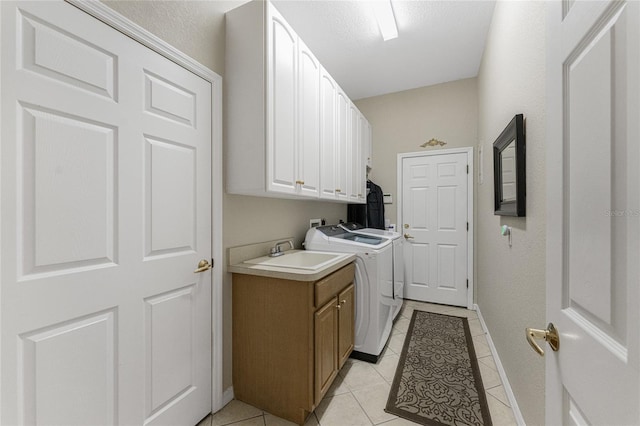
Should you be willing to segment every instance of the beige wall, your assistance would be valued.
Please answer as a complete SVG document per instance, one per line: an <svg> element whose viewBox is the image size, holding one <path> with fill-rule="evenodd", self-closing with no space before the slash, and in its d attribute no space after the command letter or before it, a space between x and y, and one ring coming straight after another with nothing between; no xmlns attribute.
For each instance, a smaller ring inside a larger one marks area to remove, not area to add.
<svg viewBox="0 0 640 426"><path fill-rule="evenodd" d="M428 151L444 149L475 146L477 142L477 119L478 115L477 88L477 80L473 78L358 100L355 103L371 124L373 129L372 155L373 163L369 176L372 181L381 186L384 192L393 194L393 204L385 204L385 218L397 224L397 153ZM447 142L444 147L431 147L423 148L419 146L432 138Z"/></svg>
<svg viewBox="0 0 640 426"><path fill-rule="evenodd" d="M112 8L214 71L224 77L224 13L247 1L216 1L109 1L105 3ZM228 247L266 241L293 235L298 248L303 240L311 218L325 218L328 223L336 223L340 219L346 220L346 205L314 201L298 201L239 196L225 194L223 200L223 243L226 255ZM225 390L232 385L231 369L232 365L231 342L231 274L224 274L223 293L224 348L223 367L223 389Z"/></svg>
<svg viewBox="0 0 640 426"><path fill-rule="evenodd" d="M477 210L477 301L508 377L526 424L544 424L545 416L544 359L533 352L525 340L525 327L545 327L545 255L546 209L545 196L545 2L525 1L521 2L497 1L478 78L479 110L478 137L483 148L484 184L478 185ZM526 133L526 179L527 191L526 218L512 218L493 215L493 172L492 143L517 112L524 114ZM507 238L500 235L500 227L504 224L513 227L513 247L509 248Z"/></svg>

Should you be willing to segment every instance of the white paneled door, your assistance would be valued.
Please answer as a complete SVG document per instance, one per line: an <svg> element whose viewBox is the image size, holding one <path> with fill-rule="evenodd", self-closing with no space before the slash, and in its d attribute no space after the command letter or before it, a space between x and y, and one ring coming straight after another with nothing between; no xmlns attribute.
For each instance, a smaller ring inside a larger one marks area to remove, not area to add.
<svg viewBox="0 0 640 426"><path fill-rule="evenodd" d="M193 425L211 410L211 271L193 273L201 259L211 260L211 84L65 2L1 2L1 115L1 333L1 424L77 425L144 424Z"/></svg>
<svg viewBox="0 0 640 426"><path fill-rule="evenodd" d="M559 332L559 347L557 353L540 341L546 352L546 424L640 425L640 342L639 323L640 189L639 180L640 148L640 3L633 1L549 2L548 9L547 140L547 318Z"/></svg>
<svg viewBox="0 0 640 426"><path fill-rule="evenodd" d="M401 230L406 240L404 246L405 276L404 296L409 299L460 306L468 306L468 222L468 168L469 161L467 152L428 155L408 156L401 159L401 217L402 221Z"/></svg>

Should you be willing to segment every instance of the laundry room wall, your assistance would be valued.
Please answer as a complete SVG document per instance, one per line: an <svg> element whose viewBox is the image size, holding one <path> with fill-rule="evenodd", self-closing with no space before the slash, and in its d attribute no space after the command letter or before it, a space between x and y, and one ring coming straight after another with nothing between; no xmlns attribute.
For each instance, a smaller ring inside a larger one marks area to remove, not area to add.
<svg viewBox="0 0 640 426"><path fill-rule="evenodd" d="M497 1L478 78L479 106L479 143L483 145L484 183L478 186L477 219L477 302L489 329L526 424L541 425L545 423L545 377L544 360L531 349L526 341L524 331L526 327L544 328L546 299L545 273L546 239L546 167L545 72L545 31L546 19L545 2L529 1ZM526 138L526 217L519 218L494 215L494 200L492 144L514 115L524 113ZM509 247L507 238L500 234L501 225L512 226L513 247Z"/></svg>
<svg viewBox="0 0 640 426"><path fill-rule="evenodd" d="M224 78L225 35L224 14L247 1L219 1L104 1L105 4L214 71ZM309 218L325 218L328 223L337 223L339 219L346 220L346 204L342 204L314 201L284 200L233 195L224 193L223 206L213 206L223 210L223 244L225 256L229 247L272 240L293 235L297 247L299 247L309 226ZM224 347L223 366L223 391L232 386L232 344L231 340L232 322L231 301L232 295L231 274L225 273L223 287L223 327L224 331L223 342ZM225 259L218 264L227 265Z"/></svg>
<svg viewBox="0 0 640 426"><path fill-rule="evenodd" d="M397 154L409 152L431 151L451 148L470 147L477 145L477 121L478 117L477 86L477 78L461 80L368 98L361 99L354 102L371 124L373 129L372 154L372 169L369 176L372 181L381 186L384 192L393 194L393 204L385 204L385 218L390 219L391 223L397 223L398 192L397 185ZM440 146L423 148L419 146L433 138L446 142L445 146Z"/></svg>

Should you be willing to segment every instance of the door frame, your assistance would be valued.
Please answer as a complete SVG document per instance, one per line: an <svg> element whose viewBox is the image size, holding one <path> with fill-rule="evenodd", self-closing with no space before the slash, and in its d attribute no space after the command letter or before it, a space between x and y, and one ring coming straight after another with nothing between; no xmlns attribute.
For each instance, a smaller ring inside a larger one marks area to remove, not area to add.
<svg viewBox="0 0 640 426"><path fill-rule="evenodd" d="M402 210L403 178L403 160L407 158L424 157L439 155L456 154L467 154L468 169L467 178L467 219L469 224L469 228L467 234L467 277L469 284L467 294L467 309L473 310L474 309L474 221L474 193L473 178L474 174L473 147L443 149L435 151L427 151L404 153L397 154L397 197L398 201L397 210L397 232L402 233L402 225L403 221Z"/></svg>
<svg viewBox="0 0 640 426"><path fill-rule="evenodd" d="M115 29L146 47L211 83L212 115L211 143L212 185L212 252L213 260L218 259L217 264L212 270L211 278L212 282L212 319L212 412L216 412L224 406L223 395L223 349L222 280L223 276L222 271L223 248L222 237L222 137L222 77L161 39L117 12L100 2L88 0L65 0L65 1Z"/></svg>

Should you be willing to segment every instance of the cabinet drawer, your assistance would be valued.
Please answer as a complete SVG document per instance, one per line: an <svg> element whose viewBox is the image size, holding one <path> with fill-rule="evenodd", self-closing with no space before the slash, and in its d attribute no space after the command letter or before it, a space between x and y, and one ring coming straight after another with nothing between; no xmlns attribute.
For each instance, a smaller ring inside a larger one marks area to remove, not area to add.
<svg viewBox="0 0 640 426"><path fill-rule="evenodd" d="M314 306L317 307L322 306L327 301L334 297L338 293L354 281L355 267L354 262L348 265L319 281L315 285L315 301Z"/></svg>

